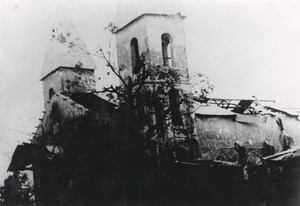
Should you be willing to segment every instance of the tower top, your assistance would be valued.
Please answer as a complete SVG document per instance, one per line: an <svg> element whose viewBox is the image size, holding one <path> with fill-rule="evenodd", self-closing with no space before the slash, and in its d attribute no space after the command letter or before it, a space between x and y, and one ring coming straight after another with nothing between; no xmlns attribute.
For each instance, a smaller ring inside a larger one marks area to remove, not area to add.
<svg viewBox="0 0 300 206"><path fill-rule="evenodd" d="M60 67L73 68L80 66L81 68L94 70L96 67L91 57L85 52L88 51L86 46L80 37L79 33L74 24L67 10L60 7L57 12L56 18L51 32L51 38L48 46L41 77L42 81L44 79L55 70Z"/></svg>
<svg viewBox="0 0 300 206"><path fill-rule="evenodd" d="M143 16L144 15L171 15L178 14L184 18L185 16L184 12L180 3L178 0L119 0L119 4L117 13L115 21L115 25L117 28L119 30L133 22L135 20Z"/></svg>

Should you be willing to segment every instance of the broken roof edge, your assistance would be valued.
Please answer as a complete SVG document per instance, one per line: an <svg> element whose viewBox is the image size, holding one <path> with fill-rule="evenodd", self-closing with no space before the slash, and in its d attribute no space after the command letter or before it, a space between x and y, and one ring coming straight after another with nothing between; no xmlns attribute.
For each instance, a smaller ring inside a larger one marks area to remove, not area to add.
<svg viewBox="0 0 300 206"><path fill-rule="evenodd" d="M97 101L101 101L110 106L110 107L116 109L114 108L118 106L117 105L113 103L106 99L105 99L98 95L94 92L84 92L86 93L78 92L73 92L69 94L65 93L61 94L68 97L78 104L79 104L88 109L92 111L93 111L93 110L87 107L81 103L76 101L76 96L80 95L82 96L86 96L87 99L89 97L86 95L90 95L91 98L97 98Z"/></svg>
<svg viewBox="0 0 300 206"><path fill-rule="evenodd" d="M32 150L37 148L42 146L40 145L39 145L28 143L23 142L23 143L17 145L12 156L11 161L7 169L7 172L20 171L28 170L32 170L31 168L27 168L25 167L33 163L33 157L35 153L36 152L32 152ZM18 157L22 157L23 158L21 162L17 160L20 158ZM30 154L27 153L30 152ZM25 154L23 153L26 152ZM20 155L21 153L21 156ZM21 164L23 165L20 165Z"/></svg>
<svg viewBox="0 0 300 206"><path fill-rule="evenodd" d="M48 77L52 74L61 69L69 69L74 70L78 69L83 70L88 70L93 71L96 69L84 68L79 67L81 68L72 67L64 66L60 66L58 67L55 69L54 69L49 73L40 79L40 81L42 81Z"/></svg>
<svg viewBox="0 0 300 206"><path fill-rule="evenodd" d="M242 98L244 97L238 97L228 98L218 97L208 96L202 99L211 100L221 100L236 101L240 101L244 100L249 101L266 102L275 103L276 101L272 99L259 99L254 96L248 97ZM199 97L195 96L193 97L196 99Z"/></svg>
<svg viewBox="0 0 300 206"><path fill-rule="evenodd" d="M279 107L276 106L275 101L276 100L266 99L258 99L253 96L252 98L224 98L206 97L202 98L195 96L193 96L193 100L196 102L210 104L214 104L219 106L219 107L227 110L232 109L231 111L238 114L244 114L246 113L235 112L234 109L237 108L248 108L253 109L254 114L269 115L275 116L279 113L287 116L293 118L300 120L300 113L295 110L293 111ZM243 101L251 101L252 103L248 106L241 105L239 104ZM268 104L272 102L272 105Z"/></svg>
<svg viewBox="0 0 300 206"><path fill-rule="evenodd" d="M234 118L238 115L236 114L223 114L225 115L217 114L204 114L196 113L196 115L195 113L196 117L200 117L204 118L207 117L211 118L213 117L217 118L215 117L230 118Z"/></svg>
<svg viewBox="0 0 300 206"><path fill-rule="evenodd" d="M277 158L281 156L283 156L289 153L295 153L300 151L300 145L297 145L290 149L276 153L276 154L271 155L261 158L264 160L271 160Z"/></svg>
<svg viewBox="0 0 300 206"><path fill-rule="evenodd" d="M162 17L174 16L176 15L182 18L183 19L184 19L187 17L180 12L173 14L160 14L150 13L146 13L142 14L125 24L119 27L117 25L115 31L112 32L116 34L119 32L123 30L128 27L128 26L132 24L140 19L141 19L145 16L164 16Z"/></svg>
<svg viewBox="0 0 300 206"><path fill-rule="evenodd" d="M294 114L290 112L285 110L285 109L278 108L273 106L266 106L262 105L265 109L270 110L273 112L276 112L281 113L293 118L299 118L300 116L299 114Z"/></svg>
<svg viewBox="0 0 300 206"><path fill-rule="evenodd" d="M237 115L236 113L229 111L214 104L207 104L206 106L202 106L198 108L195 110L195 114L199 116L212 116L233 117Z"/></svg>

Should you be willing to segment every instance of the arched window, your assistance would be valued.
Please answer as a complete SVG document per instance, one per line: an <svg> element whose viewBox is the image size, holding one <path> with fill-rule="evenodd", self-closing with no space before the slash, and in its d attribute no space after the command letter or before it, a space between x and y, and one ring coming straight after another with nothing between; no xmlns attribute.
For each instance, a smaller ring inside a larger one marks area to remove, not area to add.
<svg viewBox="0 0 300 206"><path fill-rule="evenodd" d="M164 34L163 33L161 37L162 45L162 49L163 61L163 65L166 66L172 66L172 60L171 43L171 36L169 34L165 33Z"/></svg>
<svg viewBox="0 0 300 206"><path fill-rule="evenodd" d="M136 38L133 38L130 43L131 54L132 66L132 67L135 71L135 68L137 65L139 57L139 55L138 42Z"/></svg>
<svg viewBox="0 0 300 206"><path fill-rule="evenodd" d="M52 97L55 93L52 87L51 89L50 87L49 92L49 99L50 101Z"/></svg>

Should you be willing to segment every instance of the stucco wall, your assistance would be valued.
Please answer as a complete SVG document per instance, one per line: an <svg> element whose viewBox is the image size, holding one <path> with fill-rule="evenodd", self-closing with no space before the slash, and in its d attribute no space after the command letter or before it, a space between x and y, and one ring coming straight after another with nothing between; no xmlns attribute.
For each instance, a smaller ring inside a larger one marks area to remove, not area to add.
<svg viewBox="0 0 300 206"><path fill-rule="evenodd" d="M95 81L94 72L93 70L77 69L60 68L52 74L51 74L43 80L43 87L44 103L46 111L50 108L48 108L49 103L47 103L49 100L49 91L51 87L53 89L55 93L70 92L89 92L94 89L95 89Z"/></svg>
<svg viewBox="0 0 300 206"><path fill-rule="evenodd" d="M126 76L130 74L132 65L131 58L130 43L132 39L132 38L136 38L138 41L139 54L141 55L142 52L147 50L148 46L147 45L147 36L146 29L145 18L141 18L140 20L135 22L129 26L120 31L116 34L116 43L117 51L118 65L120 69L125 69L123 74Z"/></svg>
<svg viewBox="0 0 300 206"><path fill-rule="evenodd" d="M132 65L131 61L130 42L133 37L137 38L138 42L139 50L139 54L146 51L149 49L151 59L151 63L155 65L163 65L162 52L161 36L163 33L167 33L171 35L172 39L171 46L172 50L173 64L176 67L182 69L185 73L187 70L187 62L184 31L183 24L183 19L178 15L161 16L157 15L145 15L140 18L121 30L116 34L117 54L119 68L127 68L126 72L130 72Z"/></svg>
<svg viewBox="0 0 300 206"><path fill-rule="evenodd" d="M46 113L44 117L42 122L44 131L46 133L52 133L53 125L56 120L58 124L59 122L59 125L63 125L66 122L75 119L84 115L88 110L81 105L80 105L73 101L69 98L63 95L59 94L55 94L51 99L50 103L48 103L48 107L49 109ZM55 107L55 112L54 110ZM56 118L57 120L54 119Z"/></svg>
<svg viewBox="0 0 300 206"><path fill-rule="evenodd" d="M54 141L56 137L54 134L54 124L57 124L58 128L57 127L59 133L62 129L69 130L74 133L76 133L79 126L73 122L76 121L82 122L82 119L89 114L91 116L90 119L92 122L90 126L100 127L104 125L104 129L109 126L115 127L114 132L117 132L121 128L119 123L116 122L121 121L120 114L115 111L111 111L106 104L102 104L102 109L98 111L91 111L85 107L78 103L74 101L70 98L61 94L56 93L51 99L49 105L49 110L45 114L42 120L42 127L39 128L39 134L36 138L39 136L43 136L44 140L50 141Z"/></svg>
<svg viewBox="0 0 300 206"><path fill-rule="evenodd" d="M185 37L183 23L183 18L178 15L171 15L169 16L148 16L145 18L147 27L148 43L151 54L152 61L156 64L161 65L163 64L162 53L161 35L164 33L170 34L171 38L171 46L173 61L172 63L174 67L184 70L186 70L188 66L187 67L187 62L185 42Z"/></svg>
<svg viewBox="0 0 300 206"><path fill-rule="evenodd" d="M279 140L280 131L277 125L275 116L267 115L255 115L237 114L237 118L231 117L197 116L197 130L199 138L200 146L203 156L206 157L211 158L216 151L220 148L233 147L235 141L241 142L244 146L258 148L262 147L262 142L267 141L272 144L277 152L282 150ZM283 115L277 115L282 118L283 124L286 132L294 139L295 145L300 144L300 123L297 119L288 117Z"/></svg>

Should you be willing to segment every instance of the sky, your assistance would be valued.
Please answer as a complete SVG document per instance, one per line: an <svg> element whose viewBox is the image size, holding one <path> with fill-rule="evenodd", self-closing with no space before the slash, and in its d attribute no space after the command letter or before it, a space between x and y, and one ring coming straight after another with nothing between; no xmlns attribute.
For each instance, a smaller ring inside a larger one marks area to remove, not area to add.
<svg viewBox="0 0 300 206"><path fill-rule="evenodd" d="M271 99L285 107L295 107L300 108L300 64L300 0L181 0L181 4L187 17L184 21L187 54L189 70L203 73L208 76L215 89L210 97L237 98L250 98L253 94L260 99ZM4 184L3 180L7 175L6 171L16 145L28 140L42 116L43 107L42 84L40 79L49 40L56 13L57 8L62 5L67 8L79 32L89 51L95 51L98 45L106 48L112 36L104 30L105 26L114 21L118 4L118 0L11 0L0 0L0 122L0 185ZM93 58L97 67L96 78L103 76L108 71L101 59ZM102 78L97 83L98 89L109 82L108 78Z"/></svg>

